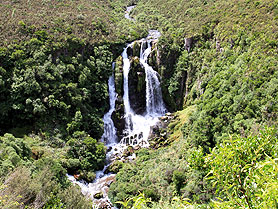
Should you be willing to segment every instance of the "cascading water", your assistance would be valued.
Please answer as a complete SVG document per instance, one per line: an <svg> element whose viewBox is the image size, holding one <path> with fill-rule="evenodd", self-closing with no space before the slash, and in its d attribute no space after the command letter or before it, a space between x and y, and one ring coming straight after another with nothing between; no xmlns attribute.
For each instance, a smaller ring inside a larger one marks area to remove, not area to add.
<svg viewBox="0 0 278 209"><path fill-rule="evenodd" d="M129 134L128 132L133 130L132 115L133 117L134 113L131 108L130 105L128 86L128 77L130 66L130 61L127 53L127 49L130 47L132 47L132 44L129 44L124 50L122 54L123 60L123 68L124 86L124 93L123 97L125 110L125 119L127 134Z"/></svg>
<svg viewBox="0 0 278 209"><path fill-rule="evenodd" d="M124 50L122 55L123 59L124 88L124 97L125 115L125 119L126 125L124 133L126 136L120 142L124 144L135 145L139 145L142 147L147 147L149 144L147 139L150 131L150 127L156 124L158 120L158 118L167 112L162 98L162 94L160 86L159 77L158 73L149 65L147 61L152 49L151 46L151 42L156 41L160 35L159 31L151 30L147 38L140 40L141 45L140 56L140 64L144 67L146 76L146 113L143 115L138 115L134 112L130 106L129 95L128 75L130 68L130 61L127 53L127 49L133 46L134 42L128 45ZM147 47L145 48L145 44Z"/></svg>
<svg viewBox="0 0 278 209"><path fill-rule="evenodd" d="M161 116L161 115L166 113L166 109L162 98L162 94L160 86L159 75L149 64L148 66L148 57L150 54L152 49L151 47L151 43L154 39L146 39L147 47L144 51L143 48L144 44L142 42L141 46L140 59L140 63L144 66L146 77L146 107L147 115L154 116Z"/></svg>
<svg viewBox="0 0 278 209"><path fill-rule="evenodd" d="M68 175L68 178L74 183L80 186L83 194L91 197L96 205L105 204L105 208L113 208L107 194L109 185L113 182L116 174L105 174L106 168L116 159L121 159L124 150L129 146L149 147L148 138L150 128L158 122L160 116L166 113L166 109L162 97L158 73L148 64L148 58L152 51L151 43L155 41L159 38L160 34L159 31L151 30L147 38L138 41L141 45L140 58L140 62L145 70L146 80L146 110L145 114L141 115L136 114L131 107L129 93L129 74L131 63L127 52L129 48L133 47L134 42L127 45L122 54L123 62L123 83L124 91L123 100L125 112L125 129L123 132L125 136L117 143L116 129L113 121L111 117L115 109L115 104L117 99L117 95L115 89L115 80L113 74L109 79L108 84L109 88L110 110L103 116L104 126L104 133L101 139L110 150L106 156L106 160L107 164L103 170L96 172L96 178L94 182L87 184L86 182L78 181L72 176ZM101 192L104 197L99 200L94 199L94 195ZM126 18L130 20L129 14L131 7L127 11ZM134 159L133 155L127 159ZM115 64L113 62L113 70Z"/></svg>
<svg viewBox="0 0 278 209"><path fill-rule="evenodd" d="M115 89L115 85L114 72L110 77L108 81L109 92L110 110L105 114L103 118L104 126L104 132L101 140L107 145L117 143L116 129L114 125L114 123L111 117L113 112L115 111L115 104L117 97L117 95ZM113 69L115 68L115 64L114 62L112 67Z"/></svg>

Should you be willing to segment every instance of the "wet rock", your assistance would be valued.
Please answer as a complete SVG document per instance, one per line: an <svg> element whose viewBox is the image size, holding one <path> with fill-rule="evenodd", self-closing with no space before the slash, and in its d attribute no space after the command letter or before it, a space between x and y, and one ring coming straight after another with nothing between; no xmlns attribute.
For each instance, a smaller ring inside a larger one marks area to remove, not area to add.
<svg viewBox="0 0 278 209"><path fill-rule="evenodd" d="M114 207L112 205L105 201L101 201L98 205L98 208L101 209L111 209Z"/></svg>
<svg viewBox="0 0 278 209"><path fill-rule="evenodd" d="M169 123L176 117L170 113L166 114L166 115L159 118L159 122L155 125L151 127L150 132L149 139L150 147L154 149L156 149L162 146L165 146L171 143L171 141L169 141L169 134L167 130Z"/></svg>
<svg viewBox="0 0 278 209"><path fill-rule="evenodd" d="M111 117L117 130L117 136L120 137L122 136L123 132L122 132L125 127L124 109L124 107L123 100L121 96L118 96L116 102L115 107L115 111L113 112Z"/></svg>
<svg viewBox="0 0 278 209"><path fill-rule="evenodd" d="M135 151L133 147L132 146L128 146L128 148L124 150L123 155L124 159L125 158L132 155Z"/></svg>
<svg viewBox="0 0 278 209"><path fill-rule="evenodd" d="M158 71L160 63L159 58L159 53L157 49L157 44L156 42L152 42L152 51L149 56L148 59L148 64L156 71Z"/></svg>
<svg viewBox="0 0 278 209"><path fill-rule="evenodd" d="M145 71L142 67L140 63L140 61L138 57L134 57L131 61L131 65L129 73L129 95L131 108L135 111L136 114L142 114L145 112L146 108L146 88L145 75Z"/></svg>
<svg viewBox="0 0 278 209"><path fill-rule="evenodd" d="M112 149L112 147L110 145L107 149L107 153L111 151Z"/></svg>
<svg viewBox="0 0 278 209"><path fill-rule="evenodd" d="M129 56L133 56L133 49L130 47L128 47L127 50L127 55Z"/></svg>
<svg viewBox="0 0 278 209"><path fill-rule="evenodd" d="M167 114L166 112L166 116L170 117L174 115L173 114L168 112Z"/></svg>
<svg viewBox="0 0 278 209"><path fill-rule="evenodd" d="M123 95L123 69L122 67L123 63L122 56L121 56L116 59L115 68L115 89L117 94L119 95Z"/></svg>
<svg viewBox="0 0 278 209"><path fill-rule="evenodd" d="M94 196L93 196L95 199L99 199L103 198L103 193L101 192L94 194Z"/></svg>
<svg viewBox="0 0 278 209"><path fill-rule="evenodd" d="M135 41L133 45L133 56L135 56L140 57L141 43L140 41Z"/></svg>

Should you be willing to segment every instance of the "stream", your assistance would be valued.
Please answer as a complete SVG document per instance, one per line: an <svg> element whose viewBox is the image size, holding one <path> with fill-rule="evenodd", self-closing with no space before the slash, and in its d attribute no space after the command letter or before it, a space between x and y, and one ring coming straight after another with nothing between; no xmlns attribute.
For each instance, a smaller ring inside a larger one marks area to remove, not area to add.
<svg viewBox="0 0 278 209"><path fill-rule="evenodd" d="M144 114L140 115L135 113L131 107L129 93L129 74L131 63L130 58L128 55L128 49L133 47L135 42L128 44L122 53L123 63L123 86L124 94L123 96L125 127L123 132L125 136L118 140L116 133L117 132L112 119L112 115L115 110L115 104L118 96L115 90L115 82L114 73L115 63L112 64L113 72L108 81L109 90L110 110L103 116L104 126L104 133L101 140L107 146L106 165L102 171L97 171L95 180L91 183L76 180L73 176L68 175L68 179L73 183L79 185L83 194L88 196L93 200L94 204L97 208L115 208L109 200L108 195L109 186L115 179L115 174L110 173L106 174L106 170L112 162L116 160L131 161L135 159L135 154L124 159L123 156L124 151L128 146L139 147L148 147L149 145L148 138L151 127L155 125L159 120L159 117L163 116L167 111L162 98L162 95L160 86L159 75L148 63L148 58L152 51L152 43L157 41L160 36L159 32L155 30L150 30L148 36L136 42L141 44L140 55L140 65L145 69L146 95L146 110ZM129 6L125 14L125 19L134 20L128 15L135 6Z"/></svg>

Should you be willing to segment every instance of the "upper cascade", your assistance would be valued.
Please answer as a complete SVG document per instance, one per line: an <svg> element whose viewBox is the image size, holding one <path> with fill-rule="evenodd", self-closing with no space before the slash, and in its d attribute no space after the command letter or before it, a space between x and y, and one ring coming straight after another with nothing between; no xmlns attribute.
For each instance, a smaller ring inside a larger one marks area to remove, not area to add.
<svg viewBox="0 0 278 209"><path fill-rule="evenodd" d="M145 40L147 47L144 51L143 46L145 45L144 42L141 44L140 61L140 62L143 66L145 70L146 78L146 107L147 115L154 116L160 116L166 113L167 111L163 102L161 89L160 87L159 74L155 71L153 69L148 63L148 57L151 53L152 49L151 45L152 39Z"/></svg>
<svg viewBox="0 0 278 209"><path fill-rule="evenodd" d="M121 141L121 143L132 145L139 145L146 148L149 144L147 139L149 134L150 128L152 126L158 121L158 117L164 115L167 111L162 98L162 94L160 86L159 75L148 63L148 58L152 50L151 43L156 41L160 37L160 33L155 30L151 30L147 38L140 40L141 45L140 56L140 63L145 70L146 78L146 112L142 115L136 114L131 107L129 84L129 73L131 65L130 58L128 54L128 49L133 47L134 43L128 44L124 50L122 55L123 59L124 94L123 98L124 102L125 114L125 124L126 122L124 133L125 137Z"/></svg>

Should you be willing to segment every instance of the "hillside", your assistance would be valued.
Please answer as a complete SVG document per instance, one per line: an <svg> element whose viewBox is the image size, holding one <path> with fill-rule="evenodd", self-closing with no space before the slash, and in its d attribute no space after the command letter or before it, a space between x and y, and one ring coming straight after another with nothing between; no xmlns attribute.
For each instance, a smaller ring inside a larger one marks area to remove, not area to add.
<svg viewBox="0 0 278 209"><path fill-rule="evenodd" d="M162 34L157 41L151 43L151 52L147 62L158 72L164 102L171 115L166 127L159 128L150 140L151 147L140 149L129 147L127 152L136 153L136 160L128 163L116 162L116 180L109 189L109 197L112 203L124 208L236 208L276 208L278 199L277 163L278 61L278 1L224 0L171 1L159 0L113 1L89 0L19 0L7 1L0 2L0 175L0 206L7 208L91 208L92 203L80 193L80 189L69 182L65 174L74 174L77 178L92 182L96 177L96 171L102 170L108 150L101 140L104 131L103 116L109 109L108 79L113 74L112 63L115 62L115 81L117 96L113 119L116 127L124 136L124 96L123 49L129 43L147 36L149 29L157 30ZM131 64L132 100L148 100L140 94L147 89L141 86L147 82L139 76L145 76L140 61L140 42L136 42L127 52ZM134 21L123 18L128 5L137 5L130 14Z"/></svg>
<svg viewBox="0 0 278 209"><path fill-rule="evenodd" d="M249 146L258 155L257 146L264 146L262 140L255 145L256 137L266 136L265 132L261 135L260 131L267 126L277 127L277 46L277 2L267 1L138 1L136 8L132 12L134 18L149 28L155 28L162 32L162 36L159 41L160 63L158 70L162 76L162 82L165 101L172 110L186 110L192 106L197 106L191 112L178 113L188 117L188 122L178 120L168 127L168 134L179 128L183 135L177 140L172 134L168 136L167 141L174 141L171 145L154 150L138 153L139 157L136 162L126 166L118 173L116 183L111 186L110 197L114 202L128 198L133 198L134 202L143 200L142 206L150 199L160 203L154 204L152 208L178 208L193 204L197 207L208 207L212 206L218 208L236 207L258 208L265 207L274 208L277 199L274 179L270 180L271 184L262 190L270 192L270 199L261 196L255 185L259 184L255 178L257 172L262 172L262 181L266 181L267 169L260 171L256 169L276 156L276 143L277 135L272 132L265 138L273 149L272 157L268 159L267 155L256 157L250 161L252 154L248 152L240 154L238 159L231 153L235 162L225 162L227 155L217 159L209 158L211 152L222 154L221 147L235 139L247 144L233 145L232 149L244 150ZM224 169L225 163L233 167L229 170L220 171L216 169ZM241 177L230 176L224 177L230 172ZM247 174L245 168L251 169L254 173ZM224 202L210 201L216 197ZM146 196L133 197L139 195L138 190ZM179 202L171 201L179 196ZM257 166L253 167L246 162L251 162ZM272 143L269 137L275 137ZM274 169L275 163L269 169ZM235 182L230 186L229 181ZM216 163L223 160L223 164ZM240 171L235 168L244 168ZM224 152L228 151L226 147Z"/></svg>

